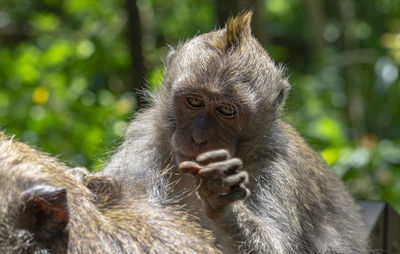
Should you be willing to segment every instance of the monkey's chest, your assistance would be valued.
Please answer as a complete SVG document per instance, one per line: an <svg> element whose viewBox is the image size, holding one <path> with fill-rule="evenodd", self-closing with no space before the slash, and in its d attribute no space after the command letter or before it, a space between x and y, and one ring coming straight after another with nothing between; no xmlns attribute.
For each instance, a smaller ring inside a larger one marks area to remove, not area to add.
<svg viewBox="0 0 400 254"><path fill-rule="evenodd" d="M204 213L203 206L202 202L197 194L197 190L198 186L196 186L195 179L190 175L186 174L176 173L170 180L173 187L173 192L171 196L178 197L180 204L185 206L192 214L201 219L205 219L206 218Z"/></svg>

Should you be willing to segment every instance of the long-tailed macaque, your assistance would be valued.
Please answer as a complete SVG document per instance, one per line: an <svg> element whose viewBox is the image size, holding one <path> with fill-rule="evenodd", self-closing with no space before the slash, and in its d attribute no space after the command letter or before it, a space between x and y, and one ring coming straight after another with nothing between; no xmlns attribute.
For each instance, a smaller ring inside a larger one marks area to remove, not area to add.
<svg viewBox="0 0 400 254"><path fill-rule="evenodd" d="M151 96L150 106L138 113L128 127L124 141L109 161L103 174L118 177L129 183L133 179L142 181L146 185L147 195L156 203L168 202L170 196L180 196L182 205L201 219L203 224L214 231L224 253L367 253L367 236L359 212L359 208L346 190L342 182L317 154L306 143L294 129L282 120L281 111L290 87L281 67L277 67L262 47L251 34L250 26L251 12L229 20L223 29L200 35L179 45L176 49L172 49L167 56L163 86Z"/></svg>
<svg viewBox="0 0 400 254"><path fill-rule="evenodd" d="M98 254L102 253L119 254L147 254L183 253L187 254L198 253L220 253L214 246L214 240L211 234L192 220L192 216L171 206L157 206L150 203L140 191L140 184L133 186L129 189L129 195L125 195L124 186L113 179L108 177L88 175L81 180L70 174L68 168L60 162L21 143L9 139L0 131L0 254Z"/></svg>

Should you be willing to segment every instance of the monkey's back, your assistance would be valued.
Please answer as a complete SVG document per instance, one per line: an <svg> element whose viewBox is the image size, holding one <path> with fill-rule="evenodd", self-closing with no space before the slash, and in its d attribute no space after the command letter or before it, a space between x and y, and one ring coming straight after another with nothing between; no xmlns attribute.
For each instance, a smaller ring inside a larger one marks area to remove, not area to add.
<svg viewBox="0 0 400 254"><path fill-rule="evenodd" d="M103 193L96 193L97 197L81 182L67 172L68 168L61 163L47 155L39 152L24 144L9 139L0 131L0 228L5 229L0 231L0 251L7 253L28 253L32 250L47 250L51 253L219 253L213 246L213 238L210 233L197 224L189 215L172 206L157 206L148 201L135 186L131 187L129 194L120 189L121 193L117 193L110 198L102 198ZM21 202L19 198L23 191L37 185L43 184L66 188L69 212L69 222L64 231L45 243L41 242L35 236L35 232L19 228L21 216L20 212Z"/></svg>

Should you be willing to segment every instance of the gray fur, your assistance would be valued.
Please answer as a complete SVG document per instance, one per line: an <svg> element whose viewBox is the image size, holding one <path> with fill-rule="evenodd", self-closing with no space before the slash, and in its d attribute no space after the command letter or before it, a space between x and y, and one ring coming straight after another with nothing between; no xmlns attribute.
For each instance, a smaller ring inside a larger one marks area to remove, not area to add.
<svg viewBox="0 0 400 254"><path fill-rule="evenodd" d="M163 203L168 202L172 196L181 195L183 204L203 221L206 226L213 229L225 253L367 253L367 235L359 213L359 209L341 181L325 163L316 152L311 149L294 129L281 120L280 113L289 89L289 84L285 78L283 69L276 66L265 51L250 33L249 21L250 17L246 14L228 22L226 28L198 36L180 45L169 54L166 64L164 84L159 91L153 94L150 106L137 114L128 127L124 141L110 160L103 174L116 175L128 183L133 179L141 179L147 187L147 192L154 202ZM191 194L197 189L190 184L190 177L179 173L174 156L175 149L181 145L175 141L175 132L176 124L173 94L188 91L193 89L203 89L216 92L227 98L231 98L246 111L249 120L242 128L234 156L243 160L243 169L248 172L250 196L243 201L236 201L226 208L220 218L213 220L204 217L200 203ZM230 34L235 34L230 37L229 43L223 43Z"/></svg>

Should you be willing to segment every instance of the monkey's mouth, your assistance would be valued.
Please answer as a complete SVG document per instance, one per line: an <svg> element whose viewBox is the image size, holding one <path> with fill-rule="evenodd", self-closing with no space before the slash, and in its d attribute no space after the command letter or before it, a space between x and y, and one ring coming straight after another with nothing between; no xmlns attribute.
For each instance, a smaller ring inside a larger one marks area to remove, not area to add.
<svg viewBox="0 0 400 254"><path fill-rule="evenodd" d="M184 153L177 151L175 157L176 161L179 163L185 161L195 161L195 160L197 156L184 154Z"/></svg>

